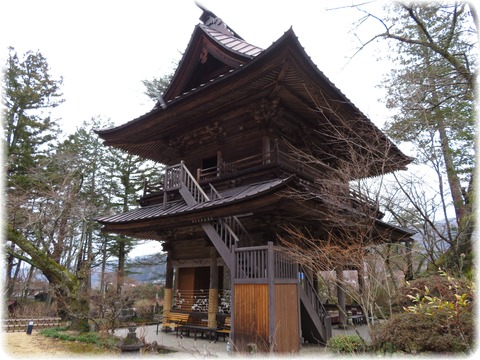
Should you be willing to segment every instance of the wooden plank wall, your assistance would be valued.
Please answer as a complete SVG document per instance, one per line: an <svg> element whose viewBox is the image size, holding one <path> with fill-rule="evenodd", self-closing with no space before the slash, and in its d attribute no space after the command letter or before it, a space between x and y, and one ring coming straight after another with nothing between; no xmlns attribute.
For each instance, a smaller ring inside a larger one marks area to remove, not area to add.
<svg viewBox="0 0 480 360"><path fill-rule="evenodd" d="M297 284L275 284L275 295L274 299L275 303L275 324L276 322L274 339L275 343L275 351L282 353L298 352L300 348L299 317L299 309L297 288Z"/></svg>
<svg viewBox="0 0 480 360"><path fill-rule="evenodd" d="M195 272L195 268L191 267L187 267L189 268L179 268L178 271L178 289L181 290L194 290Z"/></svg>
<svg viewBox="0 0 480 360"><path fill-rule="evenodd" d="M268 351L269 322L268 299L268 284L236 284L234 291L234 337L233 341L237 351L244 352L248 351L247 344L252 343L257 344L258 350L262 352Z"/></svg>

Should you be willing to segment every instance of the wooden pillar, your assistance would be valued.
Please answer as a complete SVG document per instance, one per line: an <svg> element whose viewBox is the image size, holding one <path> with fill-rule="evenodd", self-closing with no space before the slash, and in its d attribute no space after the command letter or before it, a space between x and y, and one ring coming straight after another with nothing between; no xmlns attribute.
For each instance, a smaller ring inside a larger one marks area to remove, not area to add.
<svg viewBox="0 0 480 360"><path fill-rule="evenodd" d="M210 280L209 293L208 316L208 327L213 328L217 328L217 318L216 318L218 310L218 276L217 255L217 251L213 246L210 250Z"/></svg>
<svg viewBox="0 0 480 360"><path fill-rule="evenodd" d="M275 137L274 142L273 156L272 160L278 165L279 161L279 148L278 139L276 138Z"/></svg>
<svg viewBox="0 0 480 360"><path fill-rule="evenodd" d="M236 340L235 337L235 315L234 317L235 311L235 297L234 299L235 293L235 288L236 270L235 266L236 260L236 247L234 243L231 250L230 266L226 265L230 270L230 300L231 298L230 313L231 323L230 338L234 345Z"/></svg>
<svg viewBox="0 0 480 360"><path fill-rule="evenodd" d="M275 283L274 285L275 276L274 272L275 266L274 255L273 242L268 242L267 259L267 266L268 286L268 290L269 324L269 345L271 349L275 350L275 343L274 345L275 337L276 322L275 315Z"/></svg>
<svg viewBox="0 0 480 360"><path fill-rule="evenodd" d="M163 323L167 323L167 317L171 310L173 302L173 272L172 255L172 251L167 251L166 274L166 278L164 292L164 296L163 319Z"/></svg>
<svg viewBox="0 0 480 360"><path fill-rule="evenodd" d="M337 268L336 271L336 281L337 293L339 312L339 323L338 327L341 328L346 328L347 324L346 301L345 291L343 287L344 286L343 275L343 269L341 268Z"/></svg>

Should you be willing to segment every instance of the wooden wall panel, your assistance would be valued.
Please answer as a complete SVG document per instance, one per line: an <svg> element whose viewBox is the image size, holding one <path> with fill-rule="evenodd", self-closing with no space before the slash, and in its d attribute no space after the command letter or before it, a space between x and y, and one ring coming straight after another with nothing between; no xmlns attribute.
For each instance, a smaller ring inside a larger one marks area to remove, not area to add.
<svg viewBox="0 0 480 360"><path fill-rule="evenodd" d="M299 309L297 284L275 284L275 295L274 299L275 305L275 332L274 336L275 346L275 350L282 353L298 352L300 348L299 317Z"/></svg>
<svg viewBox="0 0 480 360"><path fill-rule="evenodd" d="M234 337L233 342L238 351L244 352L247 351L247 344L254 343L258 346L258 351L268 351L269 322L268 305L268 284L236 284L234 291Z"/></svg>
<svg viewBox="0 0 480 360"><path fill-rule="evenodd" d="M193 291L194 289L195 275L195 268L191 267L192 268L179 268L178 271L178 289L181 290L189 290Z"/></svg>

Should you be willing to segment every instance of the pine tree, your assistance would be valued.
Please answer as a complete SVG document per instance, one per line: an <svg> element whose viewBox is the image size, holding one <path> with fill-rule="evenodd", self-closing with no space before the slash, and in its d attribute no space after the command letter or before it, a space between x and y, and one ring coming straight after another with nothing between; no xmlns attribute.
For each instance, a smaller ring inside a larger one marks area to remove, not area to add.
<svg viewBox="0 0 480 360"><path fill-rule="evenodd" d="M4 157L6 174L6 191L7 199L6 204L7 216L6 227L7 269L6 273L7 291L8 295L12 294L16 275L23 261L19 257L16 265L14 254L18 250L15 240L26 237L24 224L29 218L27 209L31 208L34 196L31 190L32 176L32 168L37 167L39 161L48 157L51 145L58 131L58 125L44 111L57 106L63 102L61 91L62 79L53 79L46 58L39 52L27 52L23 57L19 57L14 48L10 48L4 70L4 81L2 85L2 114L4 135L3 140Z"/></svg>

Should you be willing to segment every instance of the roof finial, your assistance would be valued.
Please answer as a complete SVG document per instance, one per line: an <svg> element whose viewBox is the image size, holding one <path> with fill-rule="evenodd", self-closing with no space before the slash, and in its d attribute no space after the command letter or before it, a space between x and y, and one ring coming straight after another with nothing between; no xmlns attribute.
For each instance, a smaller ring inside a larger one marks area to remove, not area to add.
<svg viewBox="0 0 480 360"><path fill-rule="evenodd" d="M202 4L198 1L195 1L195 3L203 12L199 19L207 26L222 33L226 35L233 36L243 40L243 38L241 37L217 16L213 12L209 10Z"/></svg>

